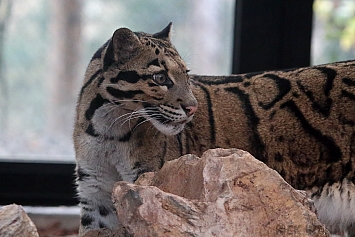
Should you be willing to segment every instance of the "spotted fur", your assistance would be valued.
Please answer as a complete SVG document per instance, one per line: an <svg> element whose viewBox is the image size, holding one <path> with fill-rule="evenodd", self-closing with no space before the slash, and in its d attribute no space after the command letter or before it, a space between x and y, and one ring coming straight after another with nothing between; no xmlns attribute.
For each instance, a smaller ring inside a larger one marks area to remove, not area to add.
<svg viewBox="0 0 355 237"><path fill-rule="evenodd" d="M188 76L186 65L170 42L170 25L157 34L135 33L125 28L118 29L110 40L95 53L88 67L78 101L74 137L77 164L76 171L81 214L80 236L89 230L103 228L116 229L120 226L111 201L111 194L114 183L120 180L134 182L141 173L158 170L166 161L188 153L199 155L209 148L224 147L236 147L247 151L277 171L295 188L307 190L314 201L322 222L334 230L350 230L355 223L354 158L355 146L355 62L353 61L289 70L253 73L220 77L206 76Z"/></svg>
<svg viewBox="0 0 355 237"><path fill-rule="evenodd" d="M313 200L321 221L333 232L348 232L350 236L355 236L355 178L354 174L355 168L355 61L350 61L310 67L280 71L271 71L228 76L229 77L193 76L193 92L199 102L199 108L192 122L188 124L181 136L181 154L192 153L199 154L208 148L221 147L235 147L248 151L257 158L280 173L286 181L296 188L306 190ZM203 123L198 121L209 121Z"/></svg>

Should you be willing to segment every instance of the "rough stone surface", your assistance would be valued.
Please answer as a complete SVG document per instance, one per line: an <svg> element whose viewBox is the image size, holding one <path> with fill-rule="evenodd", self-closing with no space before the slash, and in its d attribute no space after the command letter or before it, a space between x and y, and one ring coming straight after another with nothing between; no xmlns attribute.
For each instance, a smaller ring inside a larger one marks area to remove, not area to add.
<svg viewBox="0 0 355 237"><path fill-rule="evenodd" d="M27 215L21 206L13 204L11 205L3 206L0 210L0 236L6 236L13 237L11 236L35 237L39 237L35 226L31 220Z"/></svg>
<svg viewBox="0 0 355 237"><path fill-rule="evenodd" d="M124 182L118 182L114 188L113 197L119 218L127 232L135 236L330 236L328 232L310 209L312 205L302 192L296 190L286 183L278 173L254 158L249 153L236 149L215 149L205 152L201 158L191 155L187 155L175 160L167 162L159 172L145 174L139 178L135 184Z"/></svg>

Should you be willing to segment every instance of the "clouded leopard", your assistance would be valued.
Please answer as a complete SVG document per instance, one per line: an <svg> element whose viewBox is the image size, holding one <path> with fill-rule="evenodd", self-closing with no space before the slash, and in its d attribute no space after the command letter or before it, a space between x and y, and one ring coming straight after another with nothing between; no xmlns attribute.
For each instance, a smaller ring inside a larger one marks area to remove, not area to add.
<svg viewBox="0 0 355 237"><path fill-rule="evenodd" d="M189 76L187 67L170 41L171 22L164 30L155 34L133 32L126 28L121 28L94 54L88 67L78 101L74 135L76 158L77 191L81 209L80 235L85 234L88 230L102 228L117 229L119 225L111 199L111 193L114 183L120 180L134 182L141 173L160 169L166 160L173 159L187 153L199 155L208 148L225 147L236 147L247 151L277 171L295 188L307 190L314 201L321 221L334 230L350 228L355 224L355 190L354 186L355 148L355 61L289 70L263 72L219 77L207 76Z"/></svg>

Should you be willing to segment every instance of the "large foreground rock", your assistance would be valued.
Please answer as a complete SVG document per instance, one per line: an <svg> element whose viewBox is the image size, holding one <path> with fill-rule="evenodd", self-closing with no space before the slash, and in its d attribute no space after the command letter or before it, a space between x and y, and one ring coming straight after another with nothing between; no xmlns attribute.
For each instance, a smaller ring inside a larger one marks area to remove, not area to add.
<svg viewBox="0 0 355 237"><path fill-rule="evenodd" d="M127 231L134 236L330 236L328 232L318 220L316 216L311 210L311 204L302 192L296 190L286 183L279 174L251 156L248 152L234 149L216 149L205 152L201 158L191 155L184 156L179 159L167 162L158 173L148 173L140 177L135 184L124 182L118 182L114 189L113 195L118 217Z"/></svg>
<svg viewBox="0 0 355 237"><path fill-rule="evenodd" d="M0 208L0 236L9 237L39 237L35 226L31 220L27 215L21 206L13 204L11 205L4 206Z"/></svg>

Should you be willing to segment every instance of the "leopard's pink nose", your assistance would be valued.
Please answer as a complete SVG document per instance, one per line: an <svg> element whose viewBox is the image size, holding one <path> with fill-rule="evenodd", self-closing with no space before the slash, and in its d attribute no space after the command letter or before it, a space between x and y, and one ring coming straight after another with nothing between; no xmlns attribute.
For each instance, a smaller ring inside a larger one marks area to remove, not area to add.
<svg viewBox="0 0 355 237"><path fill-rule="evenodd" d="M188 107L183 107L183 108L185 112L188 117L192 116L197 110L198 107L196 106L186 106Z"/></svg>

